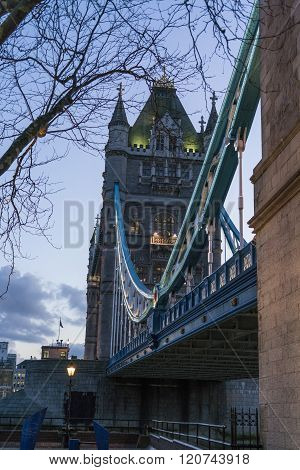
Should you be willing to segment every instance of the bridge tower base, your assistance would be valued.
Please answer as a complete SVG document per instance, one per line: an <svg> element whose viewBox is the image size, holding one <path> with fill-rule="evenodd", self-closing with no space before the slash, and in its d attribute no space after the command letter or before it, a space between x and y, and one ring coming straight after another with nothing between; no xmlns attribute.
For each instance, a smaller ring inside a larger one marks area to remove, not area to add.
<svg viewBox="0 0 300 470"><path fill-rule="evenodd" d="M296 0L285 0L281 2L269 0L270 8L262 9L261 28L262 45L261 52L262 160L255 169L252 179L255 189L255 216L250 222L256 233L257 243L258 289L259 355L261 435L265 449L300 449L300 313L299 309L300 265L300 226L299 219L300 209L300 59L300 3Z"/></svg>

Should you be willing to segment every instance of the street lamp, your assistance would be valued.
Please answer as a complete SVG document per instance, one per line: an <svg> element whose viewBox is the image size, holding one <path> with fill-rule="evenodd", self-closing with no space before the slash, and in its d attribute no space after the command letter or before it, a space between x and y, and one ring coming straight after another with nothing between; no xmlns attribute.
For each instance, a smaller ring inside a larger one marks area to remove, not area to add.
<svg viewBox="0 0 300 470"><path fill-rule="evenodd" d="M67 367L67 371L69 379L69 384L68 403L67 416L66 431L67 443L69 442L70 434L70 423L71 403L71 395L72 383L72 379L74 376L76 371L76 367L74 363L70 362L68 366Z"/></svg>
<svg viewBox="0 0 300 470"><path fill-rule="evenodd" d="M70 378L71 381L71 378L75 375L76 369L75 365L72 362L68 365L67 370L68 375Z"/></svg>

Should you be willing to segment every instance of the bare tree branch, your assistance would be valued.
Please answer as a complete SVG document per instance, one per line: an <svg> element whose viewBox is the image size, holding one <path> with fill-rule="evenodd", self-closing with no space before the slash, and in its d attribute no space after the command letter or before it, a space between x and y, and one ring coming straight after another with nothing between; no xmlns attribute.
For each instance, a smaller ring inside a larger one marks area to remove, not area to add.
<svg viewBox="0 0 300 470"><path fill-rule="evenodd" d="M9 1L7 7L10 12L9 16L6 18L0 26L0 46L4 43L15 30L19 27L21 23L26 17L35 7L38 4L43 0L20 0L22 1L15 2ZM1 6L0 13L4 14L3 1ZM12 10L11 8L15 4Z"/></svg>

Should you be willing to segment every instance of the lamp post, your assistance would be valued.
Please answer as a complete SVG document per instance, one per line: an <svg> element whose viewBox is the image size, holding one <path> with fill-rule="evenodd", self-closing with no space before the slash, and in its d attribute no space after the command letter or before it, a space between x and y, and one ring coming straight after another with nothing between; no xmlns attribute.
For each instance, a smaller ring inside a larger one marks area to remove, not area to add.
<svg viewBox="0 0 300 470"><path fill-rule="evenodd" d="M68 404L67 413L66 432L67 444L68 446L70 435L70 423L71 403L71 396L72 382L72 378L74 377L76 370L74 363L70 362L68 366L67 367L67 371L69 379L69 383Z"/></svg>
<svg viewBox="0 0 300 470"><path fill-rule="evenodd" d="M237 138L235 144L235 149L238 153L239 171L239 195L238 199L239 217L240 244L240 249L242 249L244 245L243 226L243 211L244 207L243 188L243 177L242 162L243 152L245 151L246 141L247 128L243 129L239 128Z"/></svg>

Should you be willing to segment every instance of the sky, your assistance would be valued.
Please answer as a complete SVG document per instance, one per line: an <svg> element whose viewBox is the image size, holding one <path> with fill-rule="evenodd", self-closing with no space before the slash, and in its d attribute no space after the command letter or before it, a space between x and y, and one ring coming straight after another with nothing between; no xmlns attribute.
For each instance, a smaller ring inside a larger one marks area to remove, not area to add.
<svg viewBox="0 0 300 470"><path fill-rule="evenodd" d="M29 235L23 238L23 250L28 257L16 260L16 269L12 279L8 293L0 303L0 340L9 341L9 351L18 353L18 361L31 356L40 358L41 345L57 340L59 319L62 319L61 339L70 341L72 354L82 357L85 331L86 305L86 282L89 242L97 214L101 205L101 194L102 174L104 170L103 149L99 149L99 156L92 156L81 151L74 145L70 145L68 156L58 162L53 163L46 169L53 182L59 182L63 189L52 197L54 208L51 233L51 244L44 238ZM244 190L245 208L244 212L245 228L244 238L248 241L254 236L246 223L253 215L253 186L250 180L254 168L261 158L260 113L258 109L246 147L244 158ZM199 121L202 114L207 122L208 116L207 102L204 93L199 90L179 96L196 129L199 130ZM213 74L210 85L217 90L224 90L232 69L228 63L220 67L220 63L212 64ZM238 226L237 200L238 196L238 182L236 173L225 203L226 208L231 207L230 215ZM4 260L0 266L0 287L5 285L8 272ZM123 83L125 90L124 96L125 102L137 91ZM129 124L133 124L138 113L129 112L128 116ZM69 225L78 217L82 219L80 228ZM139 85L146 101L149 92L143 85ZM221 107L222 97L219 93L217 108ZM56 152L63 153L63 149L57 144Z"/></svg>

